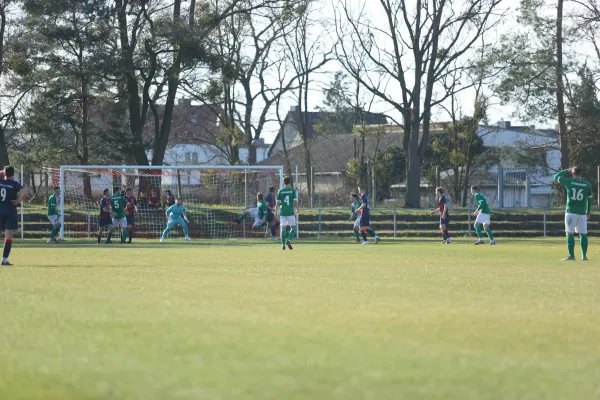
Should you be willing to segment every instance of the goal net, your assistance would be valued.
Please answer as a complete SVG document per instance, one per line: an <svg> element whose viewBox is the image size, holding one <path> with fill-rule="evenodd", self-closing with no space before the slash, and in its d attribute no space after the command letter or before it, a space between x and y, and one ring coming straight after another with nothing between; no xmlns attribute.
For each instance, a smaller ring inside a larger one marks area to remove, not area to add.
<svg viewBox="0 0 600 400"><path fill-rule="evenodd" d="M266 195L271 187L280 188L283 183L283 166L207 166L156 167L128 166L60 166L59 184L62 189L60 203L62 227L61 238L93 238L98 229L100 206L103 190L108 188L111 195L114 187L119 187L124 193L127 188L131 188L136 199L138 212L135 218L135 238L159 238L166 226L165 210L173 199L180 199L185 207L189 222L188 227L191 238L229 238L264 237L265 230L253 230L251 217L237 225L236 220L246 208L256 207L256 194L260 192ZM170 230L169 237L184 237L180 228Z"/></svg>

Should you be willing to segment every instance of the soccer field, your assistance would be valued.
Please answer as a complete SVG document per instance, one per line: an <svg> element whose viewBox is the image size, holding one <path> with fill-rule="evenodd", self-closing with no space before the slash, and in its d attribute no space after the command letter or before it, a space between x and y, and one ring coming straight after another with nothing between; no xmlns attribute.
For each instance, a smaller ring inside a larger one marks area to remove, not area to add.
<svg viewBox="0 0 600 400"><path fill-rule="evenodd" d="M158 243L144 240L133 246L99 246L84 242L48 246L35 242L15 242L11 259L15 266L0 268L0 399L487 399L600 399L600 245L600 241L590 240L589 263L558 261L567 253L563 240L501 240L497 246L473 246L471 240L458 238L452 245L442 245L436 240L384 240L378 245L363 246L342 241L296 242L294 250L281 251L278 242L252 241L207 241Z"/></svg>

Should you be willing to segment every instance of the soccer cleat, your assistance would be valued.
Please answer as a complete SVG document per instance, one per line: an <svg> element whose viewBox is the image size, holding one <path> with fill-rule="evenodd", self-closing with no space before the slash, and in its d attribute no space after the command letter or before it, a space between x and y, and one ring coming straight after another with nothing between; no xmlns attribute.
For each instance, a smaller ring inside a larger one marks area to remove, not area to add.
<svg viewBox="0 0 600 400"><path fill-rule="evenodd" d="M47 242L47 244L52 244L53 243L52 239L48 239Z"/></svg>
<svg viewBox="0 0 600 400"><path fill-rule="evenodd" d="M474 241L474 245L484 244L483 243L485 242L483 241L485 240L481 239L479 240L475 242Z"/></svg>
<svg viewBox="0 0 600 400"><path fill-rule="evenodd" d="M356 239L356 243L360 243L362 242L358 239Z"/></svg>
<svg viewBox="0 0 600 400"><path fill-rule="evenodd" d="M2 261L1 265L6 266L12 266L13 264L8 261Z"/></svg>
<svg viewBox="0 0 600 400"><path fill-rule="evenodd" d="M110 240L108 240L104 243L107 244L112 244L114 243Z"/></svg>
<svg viewBox="0 0 600 400"><path fill-rule="evenodd" d="M446 239L445 239L440 243L443 244L447 244L448 243Z"/></svg>
<svg viewBox="0 0 600 400"><path fill-rule="evenodd" d="M587 257L582 257L582 261L589 261Z"/></svg>
<svg viewBox="0 0 600 400"><path fill-rule="evenodd" d="M380 238L379 236L375 236L375 244L378 244L380 242Z"/></svg>
<svg viewBox="0 0 600 400"><path fill-rule="evenodd" d="M496 241L495 240L491 240L490 243L490 245L496 245Z"/></svg>
<svg viewBox="0 0 600 400"><path fill-rule="evenodd" d="M162 236L160 239L161 244L162 243L164 242L164 238Z"/></svg>
<svg viewBox="0 0 600 400"><path fill-rule="evenodd" d="M279 239L275 236L273 236L272 239L273 241L277 241Z"/></svg>
<svg viewBox="0 0 600 400"><path fill-rule="evenodd" d="M451 244L452 242L450 238L449 237L446 241L447 244Z"/></svg>
<svg viewBox="0 0 600 400"><path fill-rule="evenodd" d="M187 241L191 241L192 239L188 236L186 236L185 239Z"/></svg>
<svg viewBox="0 0 600 400"><path fill-rule="evenodd" d="M293 248L290 240L287 240L286 243L287 247L291 250L293 250Z"/></svg>
<svg viewBox="0 0 600 400"><path fill-rule="evenodd" d="M365 241L361 244L366 245L370 244L369 243L368 241Z"/></svg>
<svg viewBox="0 0 600 400"><path fill-rule="evenodd" d="M570 256L563 258L562 261L575 261L575 258Z"/></svg>
<svg viewBox="0 0 600 400"><path fill-rule="evenodd" d="M286 246L284 245L282 245L282 250L286 250Z"/></svg>

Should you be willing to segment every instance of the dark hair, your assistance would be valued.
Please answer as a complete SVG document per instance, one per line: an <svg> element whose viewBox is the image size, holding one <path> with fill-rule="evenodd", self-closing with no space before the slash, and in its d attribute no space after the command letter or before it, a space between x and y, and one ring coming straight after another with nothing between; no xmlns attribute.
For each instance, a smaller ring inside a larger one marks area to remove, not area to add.
<svg viewBox="0 0 600 400"><path fill-rule="evenodd" d="M171 190L168 189L164 191L167 193L172 194Z"/></svg>
<svg viewBox="0 0 600 400"><path fill-rule="evenodd" d="M55 185L54 190L60 190L60 186L56 186Z"/></svg>
<svg viewBox="0 0 600 400"><path fill-rule="evenodd" d="M436 190L437 193L438 191L442 194L444 193L444 189L441 187L437 187Z"/></svg>
<svg viewBox="0 0 600 400"><path fill-rule="evenodd" d="M129 191L134 190L131 188L126 188L126 192Z"/></svg>
<svg viewBox="0 0 600 400"><path fill-rule="evenodd" d="M263 199L263 194L259 192L258 194L257 192L257 199L260 201L264 200Z"/></svg>
<svg viewBox="0 0 600 400"><path fill-rule="evenodd" d="M357 199L359 196L357 193L351 193L351 196Z"/></svg>
<svg viewBox="0 0 600 400"><path fill-rule="evenodd" d="M9 165L4 167L4 171L5 177L13 177L14 175L15 170L13 166L12 166Z"/></svg>
<svg viewBox="0 0 600 400"><path fill-rule="evenodd" d="M289 176L285 176L284 179L284 185L290 185L292 181L291 177Z"/></svg>
<svg viewBox="0 0 600 400"><path fill-rule="evenodd" d="M120 192L120 188L115 186L114 188L113 186L113 193L118 193Z"/></svg>
<svg viewBox="0 0 600 400"><path fill-rule="evenodd" d="M269 187L269 192L271 193L275 191L275 187L274 186L270 186L272 187Z"/></svg>
<svg viewBox="0 0 600 400"><path fill-rule="evenodd" d="M479 189L479 187L475 185L471 186L471 189L475 191L478 191Z"/></svg>
<svg viewBox="0 0 600 400"><path fill-rule="evenodd" d="M107 188L105 188L102 193L104 194L102 195L107 195L109 193L109 189Z"/></svg>
<svg viewBox="0 0 600 400"><path fill-rule="evenodd" d="M576 176L581 176L582 174L582 168L577 166L573 167L573 175Z"/></svg>

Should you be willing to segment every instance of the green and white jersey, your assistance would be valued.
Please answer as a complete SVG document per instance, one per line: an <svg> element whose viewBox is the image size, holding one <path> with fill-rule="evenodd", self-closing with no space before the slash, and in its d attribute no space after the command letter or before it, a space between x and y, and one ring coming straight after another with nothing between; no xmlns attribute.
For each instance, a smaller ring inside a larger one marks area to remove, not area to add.
<svg viewBox="0 0 600 400"><path fill-rule="evenodd" d="M265 218L268 216L268 212L269 210L266 201L262 200L264 201L257 201L257 208L258 218L261 219Z"/></svg>
<svg viewBox="0 0 600 400"><path fill-rule="evenodd" d="M111 211L116 214L113 218L118 219L126 218L125 213L125 207L127 203L127 202L124 197L119 194L110 197L109 200L111 208Z"/></svg>
<svg viewBox="0 0 600 400"><path fill-rule="evenodd" d="M295 214L294 206L294 202L297 198L295 189L291 187L284 187L278 191L276 199L280 202L280 209L279 214L285 217L290 216L294 216Z"/></svg>
<svg viewBox="0 0 600 400"><path fill-rule="evenodd" d="M480 213L487 214L491 214L491 210L487 202L487 200L483 194L479 192L478 192L476 193L475 194L475 201L477 202L478 206L477 211L480 211Z"/></svg>
<svg viewBox="0 0 600 400"><path fill-rule="evenodd" d="M47 216L57 216L58 214L58 208L57 210L58 200L56 194L52 194L49 198L47 202Z"/></svg>
<svg viewBox="0 0 600 400"><path fill-rule="evenodd" d="M352 212L351 219L357 218L358 216L358 214L356 212L356 210L363 204L358 200L351 203L351 208Z"/></svg>
<svg viewBox="0 0 600 400"><path fill-rule="evenodd" d="M585 215L590 212L593 196L591 186L587 181L577 178L567 178L563 176L570 170L563 170L556 174L553 178L566 188L567 194L566 213L569 213L581 215Z"/></svg>

